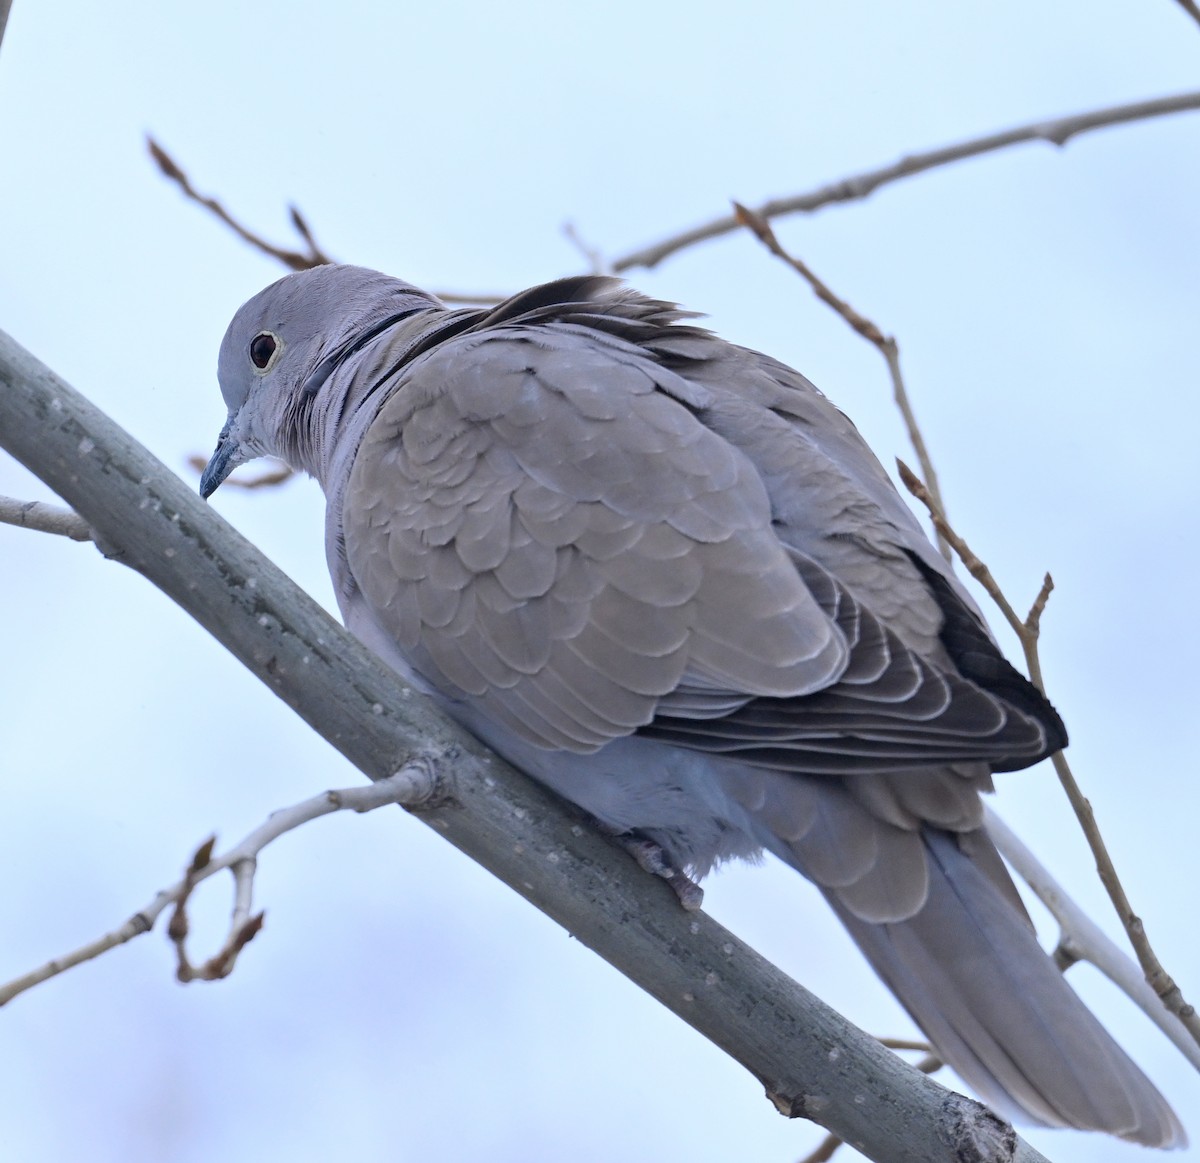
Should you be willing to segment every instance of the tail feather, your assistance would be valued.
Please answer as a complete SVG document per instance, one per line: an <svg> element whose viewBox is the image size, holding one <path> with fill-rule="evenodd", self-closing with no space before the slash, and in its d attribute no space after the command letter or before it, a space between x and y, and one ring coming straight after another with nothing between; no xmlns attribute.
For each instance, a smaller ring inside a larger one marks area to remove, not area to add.
<svg viewBox="0 0 1200 1163"><path fill-rule="evenodd" d="M917 914L904 921L884 923L863 922L840 900L836 889L824 890L834 909L872 965L948 1063L988 1103L1007 1116L1047 1125L1101 1130L1144 1145L1160 1147L1184 1146L1187 1135L1165 1100L1084 1005L1037 942L1027 921L981 864L962 850L958 837L928 828L924 834L930 868L927 902ZM979 835L970 837L974 846L984 839Z"/></svg>

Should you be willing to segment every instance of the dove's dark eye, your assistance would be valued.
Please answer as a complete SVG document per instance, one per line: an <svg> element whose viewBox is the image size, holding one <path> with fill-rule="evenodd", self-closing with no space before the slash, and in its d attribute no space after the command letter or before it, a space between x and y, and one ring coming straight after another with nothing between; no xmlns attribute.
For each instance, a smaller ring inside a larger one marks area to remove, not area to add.
<svg viewBox="0 0 1200 1163"><path fill-rule="evenodd" d="M251 360L255 367L264 371L270 364L279 346L279 342L276 336L269 332L262 332L255 336L250 345L249 351Z"/></svg>

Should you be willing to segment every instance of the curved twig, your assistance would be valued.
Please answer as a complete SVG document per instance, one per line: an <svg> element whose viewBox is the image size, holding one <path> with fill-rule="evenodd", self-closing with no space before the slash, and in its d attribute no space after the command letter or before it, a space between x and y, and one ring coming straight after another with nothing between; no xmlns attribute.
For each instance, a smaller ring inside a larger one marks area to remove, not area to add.
<svg viewBox="0 0 1200 1163"><path fill-rule="evenodd" d="M262 927L263 913L251 914L253 879L258 854L274 840L309 821L342 810L366 812L388 804L418 805L431 798L438 777L428 757L413 759L392 776L367 785L326 792L279 811L221 856L214 858L215 837L203 842L192 858L182 880L156 894L151 902L114 930L1 986L0 1007L38 984L150 931L165 908L175 905L167 933L177 949L179 981L216 980L229 975L240 952ZM189 929L185 907L194 889L206 879L228 868L235 880L235 899L228 936L218 953L197 967L192 963L184 947Z"/></svg>

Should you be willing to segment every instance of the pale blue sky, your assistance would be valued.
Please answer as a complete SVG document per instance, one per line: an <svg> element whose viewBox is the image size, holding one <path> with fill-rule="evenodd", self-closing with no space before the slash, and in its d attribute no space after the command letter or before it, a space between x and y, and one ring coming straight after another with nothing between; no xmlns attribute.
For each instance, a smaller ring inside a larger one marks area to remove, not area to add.
<svg viewBox="0 0 1200 1163"><path fill-rule="evenodd" d="M210 450L223 417L213 372L218 341L236 305L279 274L160 180L141 144L152 131L207 190L262 232L287 241L285 204L298 202L330 252L434 288L514 290L580 268L559 226L569 218L592 244L613 255L725 211L731 196L752 203L1008 124L1198 87L1200 32L1170 0L981 3L485 4L49 4L16 0L0 60L0 324L186 476L185 456ZM317 823L265 855L257 894L269 924L228 983L179 988L166 941L154 935L43 987L0 1012L0 1144L17 1163L355 1159L364 1163L623 1159L790 1162L816 1141L812 1128L778 1118L748 1075L419 824L386 812ZM1200 996L1195 914L1197 572L1196 361L1200 115L1191 114L974 160L780 226L780 235L854 304L896 334L955 519L1022 605L1049 568L1059 584L1044 625L1047 681L1073 732L1072 756L1168 968ZM206 834L233 841L272 810L357 775L161 594L87 547L0 527L0 761L7 801L0 825L0 977L7 978L118 923L167 883ZM747 237L733 235L631 276L638 286L706 312L721 333L794 363L851 414L886 462L908 453L880 359ZM727 869L707 882L710 911L867 1029L900 1034L910 1028L808 886L786 869ZM316 486L297 481L275 494L220 493L215 505L321 600L329 602ZM1000 810L1086 904L1109 916L1049 768L1001 777ZM1200 1082L1158 1033L1084 970L1071 974L1199 1136ZM1136 1148L1076 1134L1029 1134L1053 1159L1107 1163L1143 1157ZM0 493L45 498L46 490L0 454ZM225 886L205 898L210 933L224 920Z"/></svg>

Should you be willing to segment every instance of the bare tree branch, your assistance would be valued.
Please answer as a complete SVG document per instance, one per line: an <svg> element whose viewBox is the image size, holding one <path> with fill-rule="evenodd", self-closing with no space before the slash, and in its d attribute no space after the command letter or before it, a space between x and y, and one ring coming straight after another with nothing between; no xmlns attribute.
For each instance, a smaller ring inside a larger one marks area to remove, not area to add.
<svg viewBox="0 0 1200 1163"><path fill-rule="evenodd" d="M897 1050L917 1051L927 1055L932 1055L932 1048L929 1043L923 1040L888 1037L879 1038L881 1044L890 1049Z"/></svg>
<svg viewBox="0 0 1200 1163"><path fill-rule="evenodd" d="M835 1135L830 1134L825 1136L815 1149L801 1159L798 1163L828 1163L834 1156L843 1144L843 1140Z"/></svg>
<svg viewBox="0 0 1200 1163"><path fill-rule="evenodd" d="M962 1158L1024 1163L1044 1158L988 1109L925 1078L798 985L701 911L683 911L668 884L648 874L550 794L506 764L410 688L118 426L0 332L0 444L64 498L118 552L113 558L143 574L184 609L373 781L400 770L413 754L445 754L454 764L449 794L413 813L506 883L759 1077L778 1111L818 1122L873 1159L895 1163L954 1163Z"/></svg>
<svg viewBox="0 0 1200 1163"><path fill-rule="evenodd" d="M793 213L810 213L831 204L862 199L884 185L966 159L1024 143L1042 141L1061 147L1074 137L1097 129L1200 109L1200 90L1089 111L1057 119L1038 121L933 150L910 154L889 165L851 175L807 192L769 200L751 212L764 220ZM294 270L334 261L317 244L306 220L294 206L289 208L292 225L308 247L304 253L270 243L237 221L217 200L197 193L185 172L153 138L147 137L147 148L163 173L189 198L210 211L247 243ZM604 263L603 270L618 273L637 268L651 268L678 251L736 230L742 224L736 214L720 217ZM439 298L448 303L493 304L502 301L503 295L438 292ZM573 223L564 229L594 269L602 260L599 251L582 244ZM1189 12L1195 7L1194 0L1176 0Z"/></svg>
<svg viewBox="0 0 1200 1163"><path fill-rule="evenodd" d="M242 225L214 198L200 194L192 185L187 175L152 137L146 136L147 149L165 177L174 182L186 197L208 210L244 241L261 252L279 261L292 270L301 270L327 264L332 261L316 244L303 218L295 207L290 207L291 222L307 245L307 252L294 251L272 244Z"/></svg>
<svg viewBox="0 0 1200 1163"><path fill-rule="evenodd" d="M755 209L755 214L767 219L788 214L813 211L828 205L861 199L882 186L942 166L1026 142L1041 141L1062 147L1073 137L1101 128L1200 109L1200 90L1090 111L1057 119L1039 121L934 150L906 155L892 164L852 175L807 192L770 200ZM652 268L671 255L695 244L733 232L739 225L736 215L723 216L612 260L611 266L615 273L637 268Z"/></svg>
<svg viewBox="0 0 1200 1163"><path fill-rule="evenodd" d="M908 396L900 367L898 343L833 292L805 263L785 249L764 217L734 201L735 219L754 233L768 251L789 265L807 281L819 299L828 305L858 334L879 350L887 365L893 388L893 398L904 420L907 432L932 493L944 511L936 472ZM949 545L935 525L935 532L940 550L947 560L951 559Z"/></svg>
<svg viewBox="0 0 1200 1163"><path fill-rule="evenodd" d="M570 221L566 221L562 228L564 236L573 244L588 265L589 270L594 274L607 275L613 273L610 265L599 248L591 246L582 236L575 224Z"/></svg>
<svg viewBox="0 0 1200 1163"><path fill-rule="evenodd" d="M310 821L338 811L368 812L385 805L419 806L434 796L438 779L437 762L430 757L420 757L391 776L368 785L327 792L272 814L269 819L221 856L213 858L215 838L211 838L199 847L181 881L157 893L153 899L116 929L5 984L0 985L0 1007L39 984L151 930L162 912L174 904L174 911L168 932L177 950L179 981L216 980L229 975L239 953L262 927L263 914L251 915L254 875L258 855L274 840ZM197 885L223 870L230 870L235 880L235 899L228 935L221 949L199 967L192 964L185 947L188 933L186 905Z"/></svg>
<svg viewBox="0 0 1200 1163"><path fill-rule="evenodd" d="M1178 1017L1196 1042L1200 1045L1200 1017L1158 959L1145 932L1142 920L1133 910L1101 833L1089 801L1084 797L1062 752L1057 752L1051 758L1057 774L1085 835L1096 862L1098 874L1107 891L1138 958L1147 982L1169 1011ZM935 525L961 559L972 576L976 578L1003 613L1022 645L1031 679L1039 689L1044 690L1038 647L1040 618L1053 585L1048 573L1027 618L1023 620L1005 596L986 565L951 526L931 493L903 462L897 461L901 477L908 490L926 506Z"/></svg>
<svg viewBox="0 0 1200 1163"><path fill-rule="evenodd" d="M1195 0L1176 0L1180 7L1200 26L1200 6L1196 5Z"/></svg>
<svg viewBox="0 0 1200 1163"><path fill-rule="evenodd" d="M943 552L949 559L951 548L1000 609L1020 641L1031 679L1040 690L1045 690L1037 644L1041 618L1054 585L1048 572L1026 618L1019 616L986 565L948 524L931 458L908 399L900 371L898 344L831 290L806 264L783 248L766 219L734 201L735 221L751 230L771 253L790 265L851 328L883 353L892 379L894 396L929 483L924 483L900 460L896 461L903 484L927 507ZM1147 939L1141 919L1133 911L1095 819L1090 803L1082 794L1064 755L1059 751L1051 760L1096 859L1098 872L1139 959L1148 985L1200 1046L1200 1018L1162 966ZM1114 975L1097 958L1105 959L1105 948L1095 945L1095 957L1075 944L1074 952L1094 962L1119 985L1123 985L1120 974ZM1164 1021L1157 1022L1173 1036L1179 1030ZM1073 948L1069 932L1064 928L1066 947ZM1139 996L1131 995L1141 1005L1145 994Z"/></svg>
<svg viewBox="0 0 1200 1163"><path fill-rule="evenodd" d="M92 533L86 521L71 510L44 502L26 501L0 496L0 523L8 524L62 536L78 541L92 541Z"/></svg>
<svg viewBox="0 0 1200 1163"><path fill-rule="evenodd" d="M278 467L247 476L241 474L236 470L223 482L222 487L231 484L238 488L250 491L277 486L287 482L298 474L286 464L277 461ZM194 454L187 458L187 465L198 474L202 473L207 464L207 458Z"/></svg>
<svg viewBox="0 0 1200 1163"><path fill-rule="evenodd" d="M1102 836L1090 802L1083 794L1063 753L1057 751L1050 759L1080 822L1096 861L1098 874L1108 893L1133 946L1147 982L1170 1012L1177 1016L1200 1045L1200 1016L1184 996L1180 987L1167 972L1155 953L1146 933L1142 919L1133 909Z"/></svg>
<svg viewBox="0 0 1200 1163"><path fill-rule="evenodd" d="M1200 1071L1200 1046L1177 1016L1166 1009L1136 963L1099 928L991 807L984 808L987 832L1002 855L1048 909L1060 926L1060 936L1055 956L1063 970L1081 959L1091 963L1120 988L1166 1035L1196 1069Z"/></svg>
<svg viewBox="0 0 1200 1163"><path fill-rule="evenodd" d="M192 184L187 174L155 139L147 135L146 142L148 151L165 177L176 184L186 197L209 211L245 242L265 255L278 261L291 270L302 270L339 261L327 254L317 243L307 220L295 206L289 206L289 217L291 224L306 245L306 251L293 250L271 243L242 224L229 213L217 199L199 193ZM477 305L488 305L501 302L505 296L487 294L479 295L456 292L436 292L442 302Z"/></svg>

